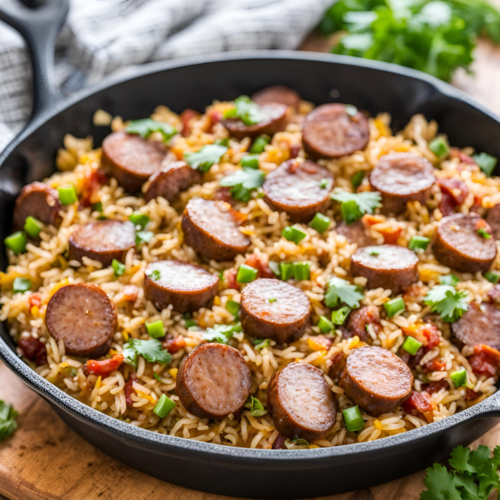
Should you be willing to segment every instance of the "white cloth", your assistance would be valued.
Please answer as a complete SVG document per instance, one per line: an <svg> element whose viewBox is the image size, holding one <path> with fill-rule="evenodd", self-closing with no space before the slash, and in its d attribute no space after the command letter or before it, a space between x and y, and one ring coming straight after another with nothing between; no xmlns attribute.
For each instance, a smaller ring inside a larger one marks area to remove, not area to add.
<svg viewBox="0 0 500 500"><path fill-rule="evenodd" d="M248 49L296 49L315 26L333 0L72 0L69 17L59 36L56 53L56 81L67 93L92 84L128 66L178 57ZM31 73L27 50L21 37L11 28L0 21L0 151L28 119L32 105Z"/></svg>

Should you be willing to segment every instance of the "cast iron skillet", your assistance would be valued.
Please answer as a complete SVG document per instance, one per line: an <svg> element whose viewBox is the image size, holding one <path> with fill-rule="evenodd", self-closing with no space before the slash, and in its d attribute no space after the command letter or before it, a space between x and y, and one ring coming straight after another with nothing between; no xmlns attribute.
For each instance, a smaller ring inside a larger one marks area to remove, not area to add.
<svg viewBox="0 0 500 500"><path fill-rule="evenodd" d="M372 113L387 111L393 115L393 128L398 131L416 112L438 121L441 131L448 134L452 145L471 146L500 158L500 119L457 90L424 74L391 65L329 55L292 52L262 52L227 54L164 63L143 67L132 76L88 90L57 104L49 76L54 38L67 10L67 0L55 0L54 5L32 12L22 10L14 17L0 12L0 16L23 32L32 51L34 64L35 113L31 122L0 156L0 242L10 233L13 202L24 184L50 175L54 170L55 153L67 132L79 137L93 135L98 146L110 129L92 127L92 117L95 110L102 109L126 119L146 118L157 104L165 104L178 113L188 106L202 111L214 98L229 100L272 84L284 84L296 89L304 98L318 104L335 101L353 104ZM422 469L447 456L454 446L472 442L500 421L500 393L461 413L416 430L373 442L316 450L252 450L197 442L158 434L132 426L98 412L72 398L38 375L19 359L4 325L0 331L0 357L25 383L48 401L62 419L80 435L105 453L143 472L176 484L213 493L254 498L298 498L320 496L358 489L395 479ZM6 258L2 251L0 265L5 270Z"/></svg>

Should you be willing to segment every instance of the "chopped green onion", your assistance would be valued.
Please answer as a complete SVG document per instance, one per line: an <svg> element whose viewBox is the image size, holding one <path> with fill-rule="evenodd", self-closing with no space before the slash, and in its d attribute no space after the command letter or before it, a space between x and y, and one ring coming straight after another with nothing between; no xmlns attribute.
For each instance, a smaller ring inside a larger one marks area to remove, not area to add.
<svg viewBox="0 0 500 500"><path fill-rule="evenodd" d="M479 228L477 231L477 232L481 237L485 239L489 239L492 237L490 233L489 233L483 228Z"/></svg>
<svg viewBox="0 0 500 500"><path fill-rule="evenodd" d="M253 143L250 149L250 153L255 154L259 154L263 152L265 148L266 145L270 143L270 137L266 135L262 135L258 137L257 137Z"/></svg>
<svg viewBox="0 0 500 500"><path fill-rule="evenodd" d="M476 155L471 156L483 173L484 173L488 176L491 176L496 165L498 160L494 157L488 154L483 152L483 153Z"/></svg>
<svg viewBox="0 0 500 500"><path fill-rule="evenodd" d="M215 145L219 145L221 146L228 147L229 145L229 138L221 138L223 139L218 139L215 141L214 142Z"/></svg>
<svg viewBox="0 0 500 500"><path fill-rule="evenodd" d="M489 271L484 273L484 278L491 282L491 283L496 284L499 282L500 276L498 273L491 271Z"/></svg>
<svg viewBox="0 0 500 500"><path fill-rule="evenodd" d="M327 178L325 178L320 181L319 186L322 190L323 189L327 188L329 181Z"/></svg>
<svg viewBox="0 0 500 500"><path fill-rule="evenodd" d="M370 252L369 250L369 254L373 256L379 256L379 251L375 250L371 250Z"/></svg>
<svg viewBox="0 0 500 500"><path fill-rule="evenodd" d="M25 221L24 228L24 230L29 237L33 239L37 238L42 230L43 228L43 224L37 219L31 216L28 216Z"/></svg>
<svg viewBox="0 0 500 500"><path fill-rule="evenodd" d="M70 205L74 203L78 200L75 189L73 185L65 185L67 186L62 186L58 188L58 192L60 201L62 205Z"/></svg>
<svg viewBox="0 0 500 500"><path fill-rule="evenodd" d="M324 333L329 333L333 329L333 325L331 321L330 321L324 316L320 316L319 320L317 325L321 332Z"/></svg>
<svg viewBox="0 0 500 500"><path fill-rule="evenodd" d="M260 168L259 167L259 160L258 155L246 155L248 156L244 156L241 160L241 163L242 167L246 167L256 169Z"/></svg>
<svg viewBox="0 0 500 500"><path fill-rule="evenodd" d="M412 237L408 245L409 250L414 250L416 253L423 252L427 249L428 245L429 245L430 239L426 237L416 235Z"/></svg>
<svg viewBox="0 0 500 500"><path fill-rule="evenodd" d="M307 235L307 233L306 233L300 229L293 226L288 226L284 228L282 232L282 236L289 241L291 241L295 243L295 244L299 244Z"/></svg>
<svg viewBox="0 0 500 500"><path fill-rule="evenodd" d="M13 292L16 293L22 293L29 290L31 287L32 283L30 279L18 277L14 279L13 286Z"/></svg>
<svg viewBox="0 0 500 500"><path fill-rule="evenodd" d="M331 319L332 317L332 323L336 325L343 325L345 321L351 310L349 307L345 306L337 310L332 311Z"/></svg>
<svg viewBox="0 0 500 500"><path fill-rule="evenodd" d="M359 431L364 428L365 422L362 417L358 406L348 408L343 410L343 414L344 420L346 427L349 432L355 432Z"/></svg>
<svg viewBox="0 0 500 500"><path fill-rule="evenodd" d="M350 200L341 203L341 211L343 220L348 224L350 224L361 218L362 214L359 208L358 203L354 200Z"/></svg>
<svg viewBox="0 0 500 500"><path fill-rule="evenodd" d="M155 406L153 410L154 413L161 418L165 417L173 410L176 405L174 401L173 401L164 394L163 393Z"/></svg>
<svg viewBox="0 0 500 500"><path fill-rule="evenodd" d="M277 301L277 299L275 298L270 298L268 299L269 303L273 303Z"/></svg>
<svg viewBox="0 0 500 500"><path fill-rule="evenodd" d="M345 111L350 117L354 117L356 116L358 112L358 108L356 106L352 105L346 105L345 107Z"/></svg>
<svg viewBox="0 0 500 500"><path fill-rule="evenodd" d="M351 178L351 183L354 190L356 190L361 184L363 180L364 176L364 172L362 171L357 171Z"/></svg>
<svg viewBox="0 0 500 500"><path fill-rule="evenodd" d="M467 373L465 368L462 368L461 370L451 373L450 376L454 384L457 389L467 384Z"/></svg>
<svg viewBox="0 0 500 500"><path fill-rule="evenodd" d="M237 283L249 283L253 281L257 278L258 271L254 268L245 264L243 264L239 267L236 279Z"/></svg>
<svg viewBox="0 0 500 500"><path fill-rule="evenodd" d="M458 277L452 274L448 274L450 275L441 276L439 280L440 284L445 285L451 286L455 287L459 282L460 281Z"/></svg>
<svg viewBox="0 0 500 500"><path fill-rule="evenodd" d="M443 157L447 155L449 152L449 148L446 142L443 137L437 137L429 144L429 148L435 155L439 157Z"/></svg>
<svg viewBox="0 0 500 500"><path fill-rule="evenodd" d="M25 252L26 248L27 242L26 236L21 231L17 231L4 239L4 244L9 248L17 255L21 253Z"/></svg>
<svg viewBox="0 0 500 500"><path fill-rule="evenodd" d="M198 326L196 321L193 319L186 319L185 322L185 327L186 329L190 329L192 327L196 327Z"/></svg>
<svg viewBox="0 0 500 500"><path fill-rule="evenodd" d="M269 260L268 266L277 277L281 277L280 265L278 262L270 261Z"/></svg>
<svg viewBox="0 0 500 500"><path fill-rule="evenodd" d="M399 297L384 303L384 308L388 317L391 318L405 310L405 305L404 300L400 297Z"/></svg>
<svg viewBox="0 0 500 500"><path fill-rule="evenodd" d="M163 324L164 323L160 320L153 323L146 324L146 328L149 335L153 338L160 338L165 336L165 332Z"/></svg>
<svg viewBox="0 0 500 500"><path fill-rule="evenodd" d="M115 276L118 276L116 277L123 275L126 269L126 266L117 260L115 259L113 259L111 266L114 272Z"/></svg>
<svg viewBox="0 0 500 500"><path fill-rule="evenodd" d="M402 346L405 351L414 356L422 345L422 343L410 336L408 336L404 342Z"/></svg>
<svg viewBox="0 0 500 500"><path fill-rule="evenodd" d="M143 243L148 243L153 238L154 234L153 232L149 231L140 231L136 232L136 245L139 245Z"/></svg>
<svg viewBox="0 0 500 500"><path fill-rule="evenodd" d="M309 262L295 262L294 264L293 262L293 267L294 279L297 281L309 280L310 276Z"/></svg>
<svg viewBox="0 0 500 500"><path fill-rule="evenodd" d="M254 342L254 349L256 350L260 350L264 348L265 347L269 347L270 345L270 340L272 339L266 338L268 339L259 340L261 339L256 339Z"/></svg>
<svg viewBox="0 0 500 500"><path fill-rule="evenodd" d="M129 220L137 227L138 226L143 230L144 230L150 221L150 219L148 215L139 213L134 213L129 216Z"/></svg>
<svg viewBox="0 0 500 500"><path fill-rule="evenodd" d="M280 265L281 275L281 279L284 281L288 281L293 275L293 265L294 264L290 263L281 262Z"/></svg>
<svg viewBox="0 0 500 500"><path fill-rule="evenodd" d="M157 373L154 372L153 375L156 380L161 383L163 383L162 379L160 377Z"/></svg>
<svg viewBox="0 0 500 500"><path fill-rule="evenodd" d="M231 314L236 317L238 314L240 307L240 305L236 302L232 300L228 300L225 307L227 311Z"/></svg>
<svg viewBox="0 0 500 500"><path fill-rule="evenodd" d="M316 213L314 217L309 224L310 227L321 233L325 232L328 228L330 224L330 218L326 216L319 212L317 213Z"/></svg>
<svg viewBox="0 0 500 500"><path fill-rule="evenodd" d="M100 201L92 205L92 211L102 212L103 210L103 206L101 201Z"/></svg>

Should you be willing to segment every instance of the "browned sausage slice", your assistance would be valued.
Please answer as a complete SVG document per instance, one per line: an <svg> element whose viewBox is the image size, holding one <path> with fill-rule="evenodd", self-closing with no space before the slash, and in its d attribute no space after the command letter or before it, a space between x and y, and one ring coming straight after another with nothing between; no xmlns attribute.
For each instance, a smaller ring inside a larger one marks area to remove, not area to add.
<svg viewBox="0 0 500 500"><path fill-rule="evenodd" d="M309 299L303 291L293 285L274 279L259 279L247 285L243 290L241 295L240 318L243 329L247 334L259 338L272 338L279 344L292 342L301 337L309 324L311 307Z"/></svg>
<svg viewBox="0 0 500 500"><path fill-rule="evenodd" d="M319 106L308 114L304 120L302 132L303 145L307 153L313 158L333 158L354 153L365 148L369 140L369 129L368 122L363 113L358 112L352 117L346 111L346 104L325 104Z"/></svg>
<svg viewBox="0 0 500 500"><path fill-rule="evenodd" d="M146 298L152 302L158 310L165 309L171 303L174 310L183 313L197 310L203 307L209 307L217 292L219 278L198 266L189 263L176 260L164 260L151 263L146 267L145 274L144 288Z"/></svg>
<svg viewBox="0 0 500 500"><path fill-rule="evenodd" d="M383 209L388 212L399 213L405 210L407 201L419 201L422 205L426 202L430 194L432 186L436 179L433 172L433 165L425 158L413 153L396 152L383 156L370 174L370 185L382 194Z"/></svg>
<svg viewBox="0 0 500 500"><path fill-rule="evenodd" d="M272 135L278 132L285 130L288 120L288 109L286 105L277 103L267 103L259 107L262 115L262 119L259 123L252 125L245 125L240 119L234 118L225 119L221 122L232 136L239 140L248 137L254 138L262 134Z"/></svg>
<svg viewBox="0 0 500 500"><path fill-rule="evenodd" d="M267 401L269 410L277 430L282 434L292 439L300 438L312 442L324 436L335 424L336 412L335 401L331 390L321 370L309 364L295 362L289 364L279 371L274 373L269 384Z"/></svg>
<svg viewBox="0 0 500 500"><path fill-rule="evenodd" d="M199 171L191 168L186 162L180 161L169 163L165 169L153 175L150 179L150 183L145 193L145 198L147 202L159 196L164 198L171 203L177 196L181 192L193 185L201 182L202 177Z"/></svg>
<svg viewBox="0 0 500 500"><path fill-rule="evenodd" d="M123 262L129 249L135 247L135 229L133 224L129 221L108 220L104 221L99 221L77 226L75 230L69 238L69 256L68 260L75 260L83 263L84 256L102 263L104 267L110 266L114 259Z"/></svg>
<svg viewBox="0 0 500 500"><path fill-rule="evenodd" d="M484 344L496 349L500 349L500 310L493 305L484 302L479 306L475 303L471 303L467 312L456 322L451 325L454 336L460 343L473 347L480 344Z"/></svg>
<svg viewBox="0 0 500 500"><path fill-rule="evenodd" d="M491 235L493 229L476 213L463 214L459 213L442 218L437 228L432 243L432 251L439 262L458 271L473 273L479 271L483 272L489 269L495 259L497 250L494 237L485 238L478 233L479 228Z"/></svg>
<svg viewBox="0 0 500 500"><path fill-rule="evenodd" d="M490 226L493 232L493 234L496 239L500 239L500 204L497 204L490 209L486 217L486 220Z"/></svg>
<svg viewBox="0 0 500 500"><path fill-rule="evenodd" d="M21 191L16 201L13 220L13 225L15 230L21 230L24 226L27 217L31 216L46 224L57 226L61 224L62 217L58 214L61 207L59 200L57 191L44 183L38 182L34 182L25 186Z"/></svg>
<svg viewBox="0 0 500 500"><path fill-rule="evenodd" d="M329 196L334 184L333 176L327 169L309 161L301 162L297 160L290 160L283 163L273 171L267 175L263 188L266 203L274 210L285 211L294 222L307 222L318 212L326 209L329 203Z"/></svg>
<svg viewBox="0 0 500 500"><path fill-rule="evenodd" d="M113 334L117 325L117 313L113 304L102 289L95 285L83 283L64 286L51 297L47 306L46 317L46 326L51 336L57 341L62 340L67 354L79 357L97 358L105 355L110 349Z"/></svg>
<svg viewBox="0 0 500 500"><path fill-rule="evenodd" d="M337 233L345 237L349 243L356 243L359 248L377 244L374 239L367 235L364 225L361 221L357 221L351 224L342 223L338 225L335 229Z"/></svg>
<svg viewBox="0 0 500 500"><path fill-rule="evenodd" d="M252 101L260 105L266 104L272 102L283 104L289 107L293 108L297 111L300 105L301 99L300 95L294 90L285 86L277 85L275 86L267 87L255 93L252 97Z"/></svg>
<svg viewBox="0 0 500 500"><path fill-rule="evenodd" d="M376 416L393 411L405 401L411 393L413 382L413 376L409 367L398 357L388 350L377 346L366 346L353 350L348 356L345 368L340 381L340 385L344 390L347 397L370 414Z"/></svg>
<svg viewBox="0 0 500 500"><path fill-rule="evenodd" d="M102 145L102 168L105 173L116 178L119 184L123 187L126 192L134 193L140 191L143 183L152 175L158 172L162 169L162 163L167 153L165 146L161 143L148 140L134 134L128 134L124 132L114 132L105 138Z"/></svg>
<svg viewBox="0 0 500 500"><path fill-rule="evenodd" d="M252 382L252 374L241 353L237 350L227 345L215 343L205 343L194 350L184 358L180 365L176 380L176 393L185 409L192 414L201 418L221 419L229 415L238 413L242 408L250 395Z"/></svg>
<svg viewBox="0 0 500 500"><path fill-rule="evenodd" d="M404 290L410 285L418 280L417 266L418 262L418 258L414 252L406 248L394 245L378 245L358 248L351 258L351 273L353 277L361 276L366 277L368 281L368 288L373 289L381 287L392 290L393 294L397 294Z"/></svg>
<svg viewBox="0 0 500 500"><path fill-rule="evenodd" d="M251 243L248 237L243 234L239 229L237 217L238 213L227 203L220 201L213 201L200 198L193 198L188 203L183 213L182 226L186 243L201 255L209 259L224 261L233 259L236 255L244 253Z"/></svg>

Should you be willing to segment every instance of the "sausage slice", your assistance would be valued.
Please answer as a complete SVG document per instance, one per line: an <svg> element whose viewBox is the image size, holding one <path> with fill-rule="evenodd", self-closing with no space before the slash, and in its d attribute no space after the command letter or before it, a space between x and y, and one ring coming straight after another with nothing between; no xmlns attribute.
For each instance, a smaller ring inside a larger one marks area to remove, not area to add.
<svg viewBox="0 0 500 500"><path fill-rule="evenodd" d="M188 203L183 213L182 226L186 243L198 253L206 258L222 261L233 259L236 255L244 253L251 243L248 237L243 234L239 229L237 218L237 214L228 203L221 201L213 201L200 198L193 198Z"/></svg>
<svg viewBox="0 0 500 500"><path fill-rule="evenodd" d="M189 263L176 260L164 260L151 263L146 267L145 274L144 288L146 298L152 302L158 310L165 309L169 304L173 304L173 309L182 313L198 310L202 307L209 307L217 292L219 278L200 267Z"/></svg>
<svg viewBox="0 0 500 500"><path fill-rule="evenodd" d="M473 273L479 271L483 272L489 269L495 259L497 250L494 237L484 238L478 233L478 229L482 229L488 233L492 234L492 228L476 213L463 214L459 213L442 218L437 228L432 243L432 251L439 262L458 271Z"/></svg>
<svg viewBox="0 0 500 500"><path fill-rule="evenodd" d="M252 375L249 368L240 352L234 348L227 345L215 343L204 343L184 358L180 365L176 380L176 393L182 404L188 412L201 418L221 419L231 414L235 414L241 410L251 393Z"/></svg>
<svg viewBox="0 0 500 500"><path fill-rule="evenodd" d="M259 123L252 125L245 125L239 118L233 118L225 119L221 122L232 136L239 140L248 137L254 138L262 134L272 135L278 132L285 130L288 120L288 106L274 102L264 104L259 108L262 115L262 119Z"/></svg>
<svg viewBox="0 0 500 500"><path fill-rule="evenodd" d="M483 302L480 306L475 303L471 303L467 312L457 321L451 325L452 331L459 344L465 344L471 347L481 344L487 345L496 349L500 349L500 310L493 305Z"/></svg>
<svg viewBox="0 0 500 500"><path fill-rule="evenodd" d="M497 204L489 210L487 215L486 220L490 226L493 232L493 234L496 239L500 239L500 204Z"/></svg>
<svg viewBox="0 0 500 500"><path fill-rule="evenodd" d="M303 123L302 134L303 145L307 153L313 158L333 158L343 156L365 148L369 140L369 129L368 122L363 113L359 112L354 116L350 116L346 111L346 104L325 104L317 107L307 115Z"/></svg>
<svg viewBox="0 0 500 500"><path fill-rule="evenodd" d="M69 256L68 260L74 260L82 262L84 256L102 263L104 267L110 266L114 259L123 262L129 249L135 247L135 229L133 224L129 221L108 220L104 221L93 222L83 225L79 225L69 238Z"/></svg>
<svg viewBox="0 0 500 500"><path fill-rule="evenodd" d="M272 338L279 344L290 343L301 337L309 324L311 307L309 299L303 291L296 287L285 282L264 278L252 282L244 288L241 295L240 312L240 318L243 329L247 334L259 338Z"/></svg>
<svg viewBox="0 0 500 500"><path fill-rule="evenodd" d="M342 223L338 225L335 229L336 233L345 237L349 243L356 243L359 248L377 244L375 240L366 234L365 227L361 221L357 221L351 224Z"/></svg>
<svg viewBox="0 0 500 500"><path fill-rule="evenodd" d="M418 280L417 266L418 262L418 258L414 252L406 248L394 245L378 245L358 248L351 258L351 264L350 269L353 277L362 276L367 278L368 282L368 288L372 289L381 287L392 290L393 294L397 294L404 290L410 285Z"/></svg>
<svg viewBox="0 0 500 500"><path fill-rule="evenodd" d="M265 88L253 94L252 101L260 105L266 104L271 102L283 104L298 111L300 105L301 99L300 95L294 90L285 86L276 85Z"/></svg>
<svg viewBox="0 0 500 500"><path fill-rule="evenodd" d="M34 182L25 186L21 191L16 201L13 220L13 225L15 230L21 230L24 226L27 217L31 216L46 224L54 225L58 228L63 218L58 214L61 207L59 200L57 191L44 183L38 182Z"/></svg>
<svg viewBox="0 0 500 500"><path fill-rule="evenodd" d="M101 161L103 170L107 175L115 177L124 190L131 193L135 193L140 191L143 183L152 175L158 172L162 169L162 163L167 153L165 146L161 143L148 140L134 134L128 134L124 132L114 132L105 138L102 145L102 157Z"/></svg>
<svg viewBox="0 0 500 500"><path fill-rule="evenodd" d="M282 434L293 439L300 438L312 442L324 436L335 424L336 414L335 399L322 371L310 364L293 362L273 374L268 389L268 407L277 430Z"/></svg>
<svg viewBox="0 0 500 500"><path fill-rule="evenodd" d="M65 286L57 291L48 302L45 322L50 335L57 341L62 340L67 354L79 357L97 358L105 355L110 349L113 334L117 325L117 313L113 304L102 289L95 285L84 283L79 283Z"/></svg>
<svg viewBox="0 0 500 500"><path fill-rule="evenodd" d="M419 201L422 205L426 202L430 194L432 186L436 179L433 172L433 165L425 158L413 153L398 152L383 156L372 171L369 178L371 186L382 194L383 206L384 210L388 212L399 213L405 210L407 201Z"/></svg>
<svg viewBox="0 0 500 500"><path fill-rule="evenodd" d="M353 350L348 356L345 368L340 381L340 385L344 390L347 397L366 411L375 416L394 411L399 406L408 398L412 390L413 376L409 367L398 357L388 350L377 346L366 346Z"/></svg>
<svg viewBox="0 0 500 500"><path fill-rule="evenodd" d="M181 192L193 185L201 182L202 177L199 171L192 168L184 161L177 161L169 164L166 168L155 174L150 178L150 183L144 195L147 202L159 196L164 198L171 203L177 196Z"/></svg>
<svg viewBox="0 0 500 500"><path fill-rule="evenodd" d="M329 203L329 196L334 184L333 176L326 168L322 167L311 161L300 162L296 160L290 160L283 163L273 171L267 175L263 188L266 203L275 210L285 211L294 222L307 222L319 211L325 210Z"/></svg>

